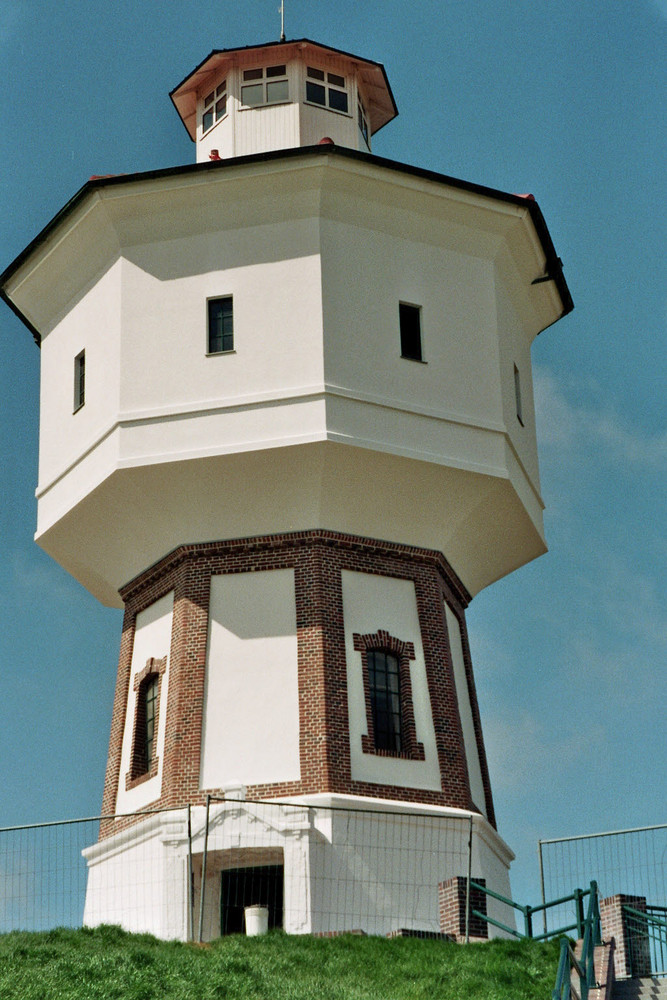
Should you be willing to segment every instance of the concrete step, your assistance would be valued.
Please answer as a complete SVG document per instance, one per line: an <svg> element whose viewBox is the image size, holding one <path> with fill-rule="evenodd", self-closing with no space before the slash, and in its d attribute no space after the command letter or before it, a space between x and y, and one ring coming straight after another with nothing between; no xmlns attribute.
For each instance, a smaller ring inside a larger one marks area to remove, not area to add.
<svg viewBox="0 0 667 1000"><path fill-rule="evenodd" d="M615 983L612 996L614 1000L667 1000L667 977L661 978L641 977L643 978L620 980Z"/></svg>

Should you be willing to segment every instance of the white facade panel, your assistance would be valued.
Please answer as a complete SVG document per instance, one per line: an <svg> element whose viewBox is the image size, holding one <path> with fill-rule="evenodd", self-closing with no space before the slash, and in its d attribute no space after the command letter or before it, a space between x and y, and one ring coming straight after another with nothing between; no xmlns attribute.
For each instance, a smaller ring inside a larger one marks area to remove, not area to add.
<svg viewBox="0 0 667 1000"><path fill-rule="evenodd" d="M475 732L464 660L460 625L458 619L445 603L446 617L459 712L463 734L472 801L482 814L486 816L486 801Z"/></svg>
<svg viewBox="0 0 667 1000"><path fill-rule="evenodd" d="M445 248L399 236L381 229L382 205L377 205L379 216L373 229L326 218L322 220L322 239L325 378L331 384L404 404L408 409L419 408L446 413L463 423L502 426L502 406L498 376L498 341L492 263ZM401 358L399 307L401 302L421 308L423 362Z"/></svg>
<svg viewBox="0 0 667 1000"><path fill-rule="evenodd" d="M217 788L236 781L249 785L300 780L298 671L294 570L275 571L212 576L211 585L200 785L202 789Z"/></svg>
<svg viewBox="0 0 667 1000"><path fill-rule="evenodd" d="M289 260L271 260L227 268L220 266L228 250L219 252L217 267L210 261L208 239L185 241L178 252L179 263L172 268L161 257L163 247L144 247L132 254L136 262L124 261L121 408L135 415L164 405L177 409L226 401L236 404L248 393L270 398L275 391L283 395L302 386L323 385L320 255L307 253L312 240L308 222L293 226L268 226L254 236L270 257L279 245L291 249ZM207 299L225 296L233 298L234 352L207 356ZM252 255L261 256L263 251L256 243ZM248 255L238 246L239 257Z"/></svg>
<svg viewBox="0 0 667 1000"><path fill-rule="evenodd" d="M342 585L347 671L351 774L353 780L441 791L440 774L414 586L412 581L342 570ZM354 649L354 634L371 634L383 629L400 641L413 643L416 657L410 664L410 671L417 741L424 744L425 761L404 760L362 753L361 737L368 734L363 682L362 654Z"/></svg>
<svg viewBox="0 0 667 1000"><path fill-rule="evenodd" d="M120 318L121 263L117 260L73 306L42 341L41 350L39 483L47 482L87 451L114 419L118 409L120 373ZM75 358L85 350L85 403L74 413Z"/></svg>
<svg viewBox="0 0 667 1000"><path fill-rule="evenodd" d="M438 807L414 807L392 801L342 796L311 796L292 803L256 803L230 800L211 805L207 846L207 872L202 924L204 941L221 935L221 871L264 864L284 865L283 929L288 933L324 933L357 930L382 936L401 928L439 932L438 883L467 874L470 814L465 811ZM83 925L118 923L129 931L149 931L160 937L185 939L196 934L201 896L205 820L203 807L192 808L192 844L188 843L185 809L159 814L83 851L89 870ZM484 877L489 888L511 899L509 871L512 852L485 820L472 816L472 878ZM490 917L514 927L513 910L488 896L486 909ZM188 912L188 848L193 852L194 907ZM489 937L505 935L489 924Z"/></svg>
<svg viewBox="0 0 667 1000"><path fill-rule="evenodd" d="M170 651L174 596L171 592L137 615L122 749L120 774L116 804L116 813L120 814L143 809L160 796L161 790L169 685L169 655ZM137 707L137 693L134 682L136 677L144 668L150 658L160 659L167 656L167 665L161 680L158 709L157 747L158 767L157 775L129 789L126 788L126 777L130 771L133 730Z"/></svg>

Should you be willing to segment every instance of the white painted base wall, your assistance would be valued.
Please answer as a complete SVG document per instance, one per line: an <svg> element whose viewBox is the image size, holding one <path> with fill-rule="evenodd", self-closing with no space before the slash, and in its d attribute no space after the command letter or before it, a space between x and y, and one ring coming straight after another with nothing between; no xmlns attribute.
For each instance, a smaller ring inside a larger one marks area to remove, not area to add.
<svg viewBox="0 0 667 1000"><path fill-rule="evenodd" d="M202 921L204 941L220 936L220 870L277 862L284 864L283 929L289 933L321 933L356 930L383 936L396 929L439 931L438 882L467 872L470 812L436 807L411 807L388 801L325 795L279 803L228 801L211 805L207 854L207 872ZM156 814L84 851L89 871L83 925L116 923L131 931L148 931L159 937L186 940L197 935L200 917L202 855L204 847L205 809L192 808L192 864L194 875L194 914L190 913L188 897L189 866L186 810ZM472 876L485 878L489 888L510 897L509 865L514 855L484 818L473 813ZM488 897L488 915L514 927L512 910ZM490 937L500 933L490 925Z"/></svg>

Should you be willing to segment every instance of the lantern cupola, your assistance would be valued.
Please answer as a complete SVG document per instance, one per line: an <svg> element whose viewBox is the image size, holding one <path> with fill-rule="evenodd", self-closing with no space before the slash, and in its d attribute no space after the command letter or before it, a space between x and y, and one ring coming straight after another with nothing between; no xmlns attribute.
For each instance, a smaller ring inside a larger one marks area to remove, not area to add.
<svg viewBox="0 0 667 1000"><path fill-rule="evenodd" d="M233 49L213 50L171 93L172 100L196 148L197 163L288 148L314 145L327 138L337 145L368 152L371 147L371 137L398 114L383 65L305 39Z"/></svg>

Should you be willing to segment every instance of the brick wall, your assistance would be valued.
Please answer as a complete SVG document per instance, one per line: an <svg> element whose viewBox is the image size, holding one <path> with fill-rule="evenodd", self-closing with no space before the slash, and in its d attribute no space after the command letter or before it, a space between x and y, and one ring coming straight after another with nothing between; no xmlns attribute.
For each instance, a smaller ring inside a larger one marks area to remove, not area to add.
<svg viewBox="0 0 667 1000"><path fill-rule="evenodd" d="M441 932L451 937L458 942L464 942L466 937L466 905L467 879L462 876L456 876L438 884L439 919ZM470 940L484 940L488 938L488 925L486 921L474 915L473 910L486 914L486 894L481 890L471 886L470 893L470 915L468 929ZM474 880L481 885L486 885L485 879L477 878Z"/></svg>
<svg viewBox="0 0 667 1000"><path fill-rule="evenodd" d="M632 931L629 927L622 907L626 905L644 913L646 912L646 897L618 894L600 900L600 914L603 940L608 941L613 938L615 945L614 969L616 978L623 978L633 976L651 976L651 962L648 935L644 932Z"/></svg>
<svg viewBox="0 0 667 1000"><path fill-rule="evenodd" d="M126 603L103 802L103 813L114 813L120 774L120 766L136 615L173 589L174 601L168 704L160 707L160 714L167 711L161 797L150 805L153 809L204 803L206 794L199 789L201 734L203 715L210 584L211 575L290 568L294 570L297 626L301 780L248 787L249 799L323 792L363 795L473 809L443 602L447 601L462 625L466 669L489 821L496 825L465 626L465 610L470 597L440 552L320 530L182 546L131 582L120 594ZM351 774L341 573L343 569L406 579L414 583L441 778L441 790L432 791L353 780ZM132 821L102 824L101 836L106 836Z"/></svg>

